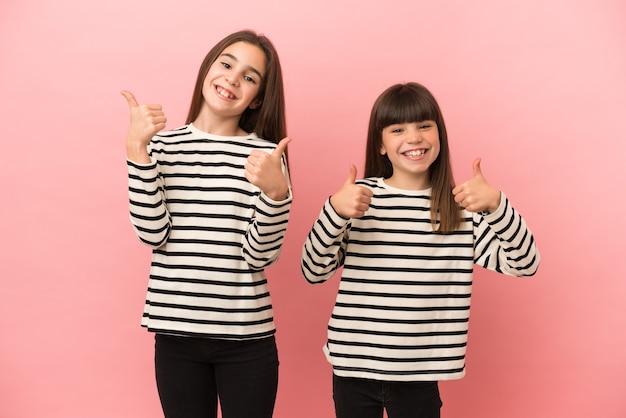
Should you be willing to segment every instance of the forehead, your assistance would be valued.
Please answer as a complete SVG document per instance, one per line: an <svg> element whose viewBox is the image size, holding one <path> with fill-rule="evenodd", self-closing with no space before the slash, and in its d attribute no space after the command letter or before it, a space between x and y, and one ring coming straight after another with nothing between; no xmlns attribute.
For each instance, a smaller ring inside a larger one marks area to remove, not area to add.
<svg viewBox="0 0 626 418"><path fill-rule="evenodd" d="M258 46L243 41L239 41L230 45L224 49L220 55L220 57L228 57L241 65L255 70L262 75L264 75L266 71L266 57L264 51Z"/></svg>

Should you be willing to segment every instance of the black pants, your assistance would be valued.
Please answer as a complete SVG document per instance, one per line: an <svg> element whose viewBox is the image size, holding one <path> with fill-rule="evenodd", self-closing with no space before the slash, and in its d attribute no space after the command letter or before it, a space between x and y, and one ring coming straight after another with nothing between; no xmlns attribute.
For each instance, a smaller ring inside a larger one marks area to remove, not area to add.
<svg viewBox="0 0 626 418"><path fill-rule="evenodd" d="M166 418L217 418L218 397L223 418L272 418L278 383L278 356L274 337L253 340L237 341L173 336L156 334L155 339L155 365L157 386L163 410Z"/></svg>
<svg viewBox="0 0 626 418"><path fill-rule="evenodd" d="M388 418L439 418L442 405L437 381L421 382L401 382L372 380L368 379L339 377L333 374L333 394L337 418L382 418L386 408Z"/></svg>

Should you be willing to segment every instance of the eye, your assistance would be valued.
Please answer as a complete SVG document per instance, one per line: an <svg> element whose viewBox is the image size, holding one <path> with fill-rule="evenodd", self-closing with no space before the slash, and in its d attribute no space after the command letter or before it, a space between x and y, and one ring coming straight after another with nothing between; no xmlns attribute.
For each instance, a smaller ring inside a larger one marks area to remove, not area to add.
<svg viewBox="0 0 626 418"><path fill-rule="evenodd" d="M404 132L404 128L400 125L391 125L384 128L384 131L386 131L393 134L399 134L403 132Z"/></svg>
<svg viewBox="0 0 626 418"><path fill-rule="evenodd" d="M221 62L221 64L224 68L229 69L231 68L231 65L229 63L225 62Z"/></svg>
<svg viewBox="0 0 626 418"><path fill-rule="evenodd" d="M257 82L253 77L246 75L244 76L244 80L245 80L251 83L256 84Z"/></svg>

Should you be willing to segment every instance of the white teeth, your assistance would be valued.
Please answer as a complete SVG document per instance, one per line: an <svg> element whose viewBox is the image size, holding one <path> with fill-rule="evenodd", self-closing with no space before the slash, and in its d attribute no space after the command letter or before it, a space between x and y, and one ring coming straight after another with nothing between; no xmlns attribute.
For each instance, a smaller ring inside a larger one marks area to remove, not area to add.
<svg viewBox="0 0 626 418"><path fill-rule="evenodd" d="M415 157L420 156L425 154L425 150L421 149L423 150L416 150L405 152L404 154L409 157Z"/></svg>
<svg viewBox="0 0 626 418"><path fill-rule="evenodd" d="M224 97L231 99L235 99L235 96L231 94L230 94L225 90L221 88L218 87L217 90L218 93Z"/></svg>

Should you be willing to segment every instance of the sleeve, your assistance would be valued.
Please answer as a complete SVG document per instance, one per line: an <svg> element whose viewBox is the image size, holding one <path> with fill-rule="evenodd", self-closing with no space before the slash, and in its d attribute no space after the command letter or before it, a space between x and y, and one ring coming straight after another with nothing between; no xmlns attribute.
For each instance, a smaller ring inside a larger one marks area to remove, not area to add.
<svg viewBox="0 0 626 418"><path fill-rule="evenodd" d="M250 221L248 229L244 237L243 246L243 254L244 258L250 267L257 270L261 270L268 267L277 261L280 255L286 232L293 198L286 165L283 159L283 169L288 180L289 188L288 195L284 201L275 201L270 198L261 192L257 201L254 217Z"/></svg>
<svg viewBox="0 0 626 418"><path fill-rule="evenodd" d="M344 262L350 227L351 225L350 220L342 217L335 211L328 198L320 213L319 217L313 225L303 246L301 261L301 270L305 278L309 283L314 284L323 282L329 279Z"/></svg>
<svg viewBox="0 0 626 418"><path fill-rule="evenodd" d="M474 259L475 263L487 269L511 276L531 276L535 274L540 262L540 256L533 235L522 216L513 208L505 195L501 192L501 202L499 208L491 214L474 214L473 220L474 234Z"/></svg>
<svg viewBox="0 0 626 418"><path fill-rule="evenodd" d="M130 219L136 234L141 242L153 248L158 248L166 242L171 229L171 219L165 203L165 192L161 177L158 172L156 160L151 157L152 162L148 164L139 164L127 159L129 188L129 201Z"/></svg>

